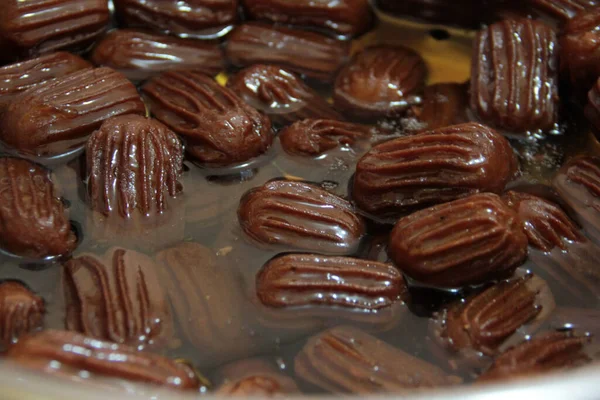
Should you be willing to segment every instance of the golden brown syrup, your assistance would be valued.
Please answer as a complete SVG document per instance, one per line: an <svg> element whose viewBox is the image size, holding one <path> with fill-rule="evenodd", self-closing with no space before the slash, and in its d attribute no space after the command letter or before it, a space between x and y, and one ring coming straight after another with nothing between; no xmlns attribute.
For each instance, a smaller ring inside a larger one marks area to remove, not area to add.
<svg viewBox="0 0 600 400"><path fill-rule="evenodd" d="M209 248L215 253L223 268L223 274L233 274L242 279L243 312L235 315L224 315L214 312L235 330L236 340L249 342L247 348L232 355L226 350L220 358L190 344L179 329L165 354L173 358L180 358L190 362L210 379L220 366L228 362L255 356L263 357L294 378L293 359L309 336L339 322L364 327L381 339L417 357L434 363L446 371L462 376L469 383L479 371L477 363L466 363L437 346L429 332L430 316L442 303L458 295L450 293L444 294L425 288L413 289L411 309L388 315L324 315L318 318L307 317L305 312L267 310L258 305L255 290L255 276L264 263L278 254L294 250L286 247L266 248L252 242L240 229L236 213L239 200L245 192L277 177L315 182L333 193L348 197L348 185L358 159L372 144L366 143L356 149L340 148L316 159L288 156L276 140L272 149L251 168L224 175L219 171L202 169L187 159L182 181L185 191L172 205L167 225L158 229L148 228L143 234L135 233L108 234L94 231L90 224L91 209L85 200L84 159L80 157L66 164L57 164L53 169L70 210L71 219L80 227L81 242L73 256L86 252L101 254L111 246L125 246L153 256L160 250L183 241L197 242ZM417 50L426 60L429 70L429 83L469 81L471 59L471 34L456 29L440 33L440 27L397 22L382 15L378 28L356 42L356 49L371 44L401 44ZM600 148L582 120L579 110L574 108L565 114L569 116L561 134L542 138L531 137L511 140L521 162L521 176L512 186L527 184L548 184L553 174L563 162L574 155L584 153L600 154ZM61 283L61 266L56 263L28 266L20 260L4 256L0 261L0 279L19 279L45 299L47 307L45 328L65 329L65 313ZM534 262L534 257L519 270L530 270L547 281L554 295L559 316L546 322L545 327L580 326L579 313L559 312L566 309L583 307L590 309L599 304L597 298L582 298L576 289L565 289L564 285L572 285L570 278L545 269ZM385 247L380 244L370 247L367 240L358 253L386 261ZM316 388L296 379L304 392L320 392ZM375 240L389 228L370 227ZM227 75L223 73L217 78L221 84L225 84ZM321 92L327 97L329 89L320 87Z"/></svg>

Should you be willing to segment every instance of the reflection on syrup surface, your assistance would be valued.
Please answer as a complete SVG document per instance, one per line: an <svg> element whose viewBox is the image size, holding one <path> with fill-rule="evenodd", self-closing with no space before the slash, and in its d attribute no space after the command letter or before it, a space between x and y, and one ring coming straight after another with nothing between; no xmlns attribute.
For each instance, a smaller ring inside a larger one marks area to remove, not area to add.
<svg viewBox="0 0 600 400"><path fill-rule="evenodd" d="M282 253L294 251L292 246L260 247L240 229L237 217L238 200L248 191L277 178L311 182L332 193L347 198L349 183L358 160L380 137L375 137L331 150L316 158L287 155L276 138L267 162L250 165L250 169L234 169L228 176L216 169L203 169L187 159L181 180L184 190L173 204L175 212L167 215L159 228L151 227L141 233L119 228L116 232L102 232L102 240L97 240L85 191L85 160L81 158L51 166L70 209L70 218L82 227L82 237L74 256L88 252L100 255L113 246L122 246L152 256L183 241L199 243L212 254L210 268L198 269L190 279L214 283L214 296L228 295L228 302L206 301L205 306L215 308L201 313L192 313L192 305L180 304L174 316L189 315L190 320L201 314L210 318L203 327L208 330L201 340L190 340L183 325L198 326L198 321L180 319L173 339L163 351L171 357L187 359L211 379L217 375L219 366L253 356L261 356L285 373L293 376L294 357L304 346L308 337L338 323L353 324L411 355L435 364L453 375L459 375L468 383L490 360L466 364L437 346L428 329L432 312L468 293L439 292L426 288L410 288L410 306L386 311L350 312L339 309L333 314L309 305L288 310L277 310L264 307L256 296L256 276L265 263ZM598 331L598 315L587 316L598 303L597 292L570 276L564 265L582 264L584 277L599 253L593 244L573 244L569 254L556 248L549 254L531 249L529 261L518 269L522 272L529 270L547 282L556 302L557 314L535 327L540 331L551 328L574 326L584 330ZM563 162L580 153L600 154L597 145L581 121L577 110L573 110L569 121L562 127L559 135L510 139L521 164L520 176L514 186L524 182L550 185L553 174ZM420 52L429 66L429 84L439 82L464 82L468 80L470 60L469 37L452 36L447 40L439 41L427 35L428 27L393 26L384 20L380 28L360 39L361 45L379 43L401 43ZM59 264L34 265L0 255L0 279L20 279L47 301L46 328L65 329L65 305L60 287L61 268ZM391 226L371 224L367 228L372 240L363 241L355 255L387 262L385 247ZM391 130L388 137L404 135L401 129L389 121L379 124ZM320 392L317 388L296 380L304 392ZM220 329L227 329L230 340L224 341L219 335ZM329 91L321 86L316 89L327 98ZM218 348L218 352L205 351L202 346ZM181 289L185 290L185 280L180 280Z"/></svg>

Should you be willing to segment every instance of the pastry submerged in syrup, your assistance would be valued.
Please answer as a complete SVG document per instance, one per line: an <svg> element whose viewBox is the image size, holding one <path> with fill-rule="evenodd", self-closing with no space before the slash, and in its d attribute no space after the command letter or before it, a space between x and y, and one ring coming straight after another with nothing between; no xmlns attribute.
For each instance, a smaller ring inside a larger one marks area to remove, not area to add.
<svg viewBox="0 0 600 400"><path fill-rule="evenodd" d="M598 54L600 38L600 2L599 6L583 12L577 15L566 24L560 40L561 50L561 67L570 78L572 84L575 90L579 94L583 94L592 89L600 75L600 57Z"/></svg>
<svg viewBox="0 0 600 400"><path fill-rule="evenodd" d="M218 43L176 38L144 31L125 29L117 29L107 34L95 47L90 57L91 61L98 66L104 66L112 68L122 73L129 79L136 82L143 81L166 70L188 68L196 70L211 75L215 75L225 68L224 55Z"/></svg>
<svg viewBox="0 0 600 400"><path fill-rule="evenodd" d="M313 185L301 182L281 180L274 180L245 194L242 198L238 210L238 220L245 233L260 244L286 246L297 249L322 252L326 254L350 254L355 251L366 232L365 221L354 211L350 202Z"/></svg>
<svg viewBox="0 0 600 400"><path fill-rule="evenodd" d="M511 209L496 194L485 193L474 195L419 211L399 220L391 233L388 252L397 267L411 277L423 284L446 288L454 288L485 283L509 277L525 260L527 255L527 237L523 231L522 223L517 214Z"/></svg>
<svg viewBox="0 0 600 400"><path fill-rule="evenodd" d="M323 154L330 150L340 147L353 147L361 142L368 142L370 138L377 133L377 129L371 126L334 120L320 119L304 119L286 127L280 131L278 137L283 148L288 154L309 157L315 157Z"/></svg>
<svg viewBox="0 0 600 400"><path fill-rule="evenodd" d="M291 24L328 32L342 36L355 36L362 33L370 27L372 20L372 12L367 0L295 0L291 2L286 0L241 0L249 17L253 19L266 20L276 23Z"/></svg>
<svg viewBox="0 0 600 400"><path fill-rule="evenodd" d="M551 332L534 338L510 349L498 357L490 368L478 378L478 382L483 382L521 378L555 370L563 370L587 364L592 360L585 352L585 348L591 341L591 337L580 336L570 333Z"/></svg>
<svg viewBox="0 0 600 400"><path fill-rule="evenodd" d="M230 62L236 66L241 67L264 63L277 65L294 72L321 81L328 82L333 80L337 72L348 59L350 52L350 43L342 42L318 33L278 26L273 26L258 22L249 22L236 27L227 38L226 53Z"/></svg>
<svg viewBox="0 0 600 400"><path fill-rule="evenodd" d="M273 134L270 119L265 115L250 106L229 89L223 87L210 77L194 70L179 70L165 72L144 84L141 89L143 95L153 116L185 139L187 143L186 152L205 166L222 167L229 166L248 161L265 153L273 143Z"/></svg>
<svg viewBox="0 0 600 400"><path fill-rule="evenodd" d="M581 156L573 159L563 166L556 174L553 181L553 186L565 201L575 212L577 216L577 220L596 244L600 244L600 157L586 156Z"/></svg>
<svg viewBox="0 0 600 400"><path fill-rule="evenodd" d="M117 20L126 27L149 29L182 37L199 38L221 36L229 31L237 19L238 0L114 0Z"/></svg>
<svg viewBox="0 0 600 400"><path fill-rule="evenodd" d="M87 336L120 344L126 344L141 350L147 347L158 348L167 344L173 333L173 328L170 310L158 276L158 266L148 257L135 251L119 248L110 249L102 258L91 254L83 254L67 262L63 268L62 280L66 309L65 325L67 329L85 334Z"/></svg>
<svg viewBox="0 0 600 400"><path fill-rule="evenodd" d="M0 68L0 106L6 105L15 99L17 95L28 89L52 79L61 77L80 70L93 67L89 62L77 56L70 53L61 51L47 54L38 57L7 65Z"/></svg>
<svg viewBox="0 0 600 400"><path fill-rule="evenodd" d="M501 193L514 174L517 168L517 162L509 142L494 130L480 124L469 123L432 130L419 134L391 140L375 146L358 161L352 189L352 197L360 209L381 218L397 216L435 204L450 201L476 193L483 192Z"/></svg>
<svg viewBox="0 0 600 400"><path fill-rule="evenodd" d="M48 257L69 255L77 246L77 238L69 220L69 215L61 199L57 197L54 184L50 177L50 172L39 165L24 159L4 157L0 159L0 246L4 250L16 255L29 258L42 259Z"/></svg>
<svg viewBox="0 0 600 400"><path fill-rule="evenodd" d="M5 281L0 284L0 319L2 322L0 325L0 350L18 341L19 337L42 327L45 310L44 300L19 282L13 281Z"/></svg>
<svg viewBox="0 0 600 400"><path fill-rule="evenodd" d="M183 148L179 138L164 125L157 121L137 115L127 115L112 118L104 122L98 131L94 132L87 142L86 150L87 178L88 194L92 209L108 216L114 214L126 219L134 217L137 211L141 217L152 217L167 211L169 199L181 193L182 187L179 181L183 167Z"/></svg>
<svg viewBox="0 0 600 400"><path fill-rule="evenodd" d="M145 106L134 85L121 74L109 68L95 68L82 70L38 85L22 93L5 108L0 118L0 141L16 151L26 154L41 156L49 156L60 155L83 146L89 135L107 119L115 116L129 114L145 115Z"/></svg>
<svg viewBox="0 0 600 400"><path fill-rule="evenodd" d="M406 111L410 105L419 101L415 96L424 86L427 71L425 63L419 54L407 48L387 46L378 46L365 49L355 55L351 61L342 69L335 80L333 96L335 107L341 110L350 118L375 119L383 117L393 117Z"/></svg>
<svg viewBox="0 0 600 400"><path fill-rule="evenodd" d="M453 303L437 315L437 319L433 324L433 335L439 339L441 343L454 351L474 350L489 356L497 354L499 348L519 329L526 325L538 324L547 318L554 310L554 303L552 295L546 283L538 277L530 274L522 277L500 282L477 294L460 301Z"/></svg>
<svg viewBox="0 0 600 400"><path fill-rule="evenodd" d="M558 53L559 49L556 31L541 22L528 19L508 19L493 24L478 33L475 40L472 62L470 97L471 110L482 122L515 134L523 134L527 132L548 131L555 129L558 122L559 101L558 84Z"/></svg>
<svg viewBox="0 0 600 400"><path fill-rule="evenodd" d="M412 356L374 337L355 328L347 327L336 327L310 338L295 360L295 372L303 379L332 393L352 393L356 394L385 393L404 393L410 390L448 386L461 382L460 378L448 375L435 366Z"/></svg>
<svg viewBox="0 0 600 400"><path fill-rule="evenodd" d="M405 294L406 288L402 275L393 265L347 257L335 257L312 254L288 254L269 261L259 272L256 279L256 288L258 297L265 306L276 308L301 307L310 305L324 307L342 307L364 311L372 311L391 306Z"/></svg>
<svg viewBox="0 0 600 400"><path fill-rule="evenodd" d="M108 4L107 0L3 0L0 15L0 59L6 59L25 58L61 50L83 51L93 43L108 27L110 17Z"/></svg>
<svg viewBox="0 0 600 400"><path fill-rule="evenodd" d="M269 115L273 122L283 126L297 120L308 118L318 118L340 120L344 118L337 112L317 93L307 85L295 74L283 68L274 65L256 64L240 71L228 80L227 87L234 91L249 105Z"/></svg>
<svg viewBox="0 0 600 400"><path fill-rule="evenodd" d="M127 388L127 382L133 382L164 386L179 390L198 390L200 383L193 370L184 363L178 363L160 355L147 352L140 352L132 347L85 336L76 332L52 330L47 330L25 336L16 344L10 347L6 355L7 360L25 368L50 374L75 381L83 381L102 386Z"/></svg>

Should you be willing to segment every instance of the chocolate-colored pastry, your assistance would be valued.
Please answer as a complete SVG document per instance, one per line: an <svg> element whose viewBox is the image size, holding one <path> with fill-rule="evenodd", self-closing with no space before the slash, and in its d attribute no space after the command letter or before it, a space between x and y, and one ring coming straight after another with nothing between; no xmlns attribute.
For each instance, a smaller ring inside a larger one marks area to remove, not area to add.
<svg viewBox="0 0 600 400"><path fill-rule="evenodd" d="M220 369L219 373L223 378L223 382L216 391L216 394L222 396L245 397L279 397L287 395L298 394L299 390L293 379L276 370L271 364L259 359L250 359L235 362Z"/></svg>
<svg viewBox="0 0 600 400"><path fill-rule="evenodd" d="M352 192L353 199L362 210L381 217L393 216L435 204L449 201L479 192L501 193L516 171L517 161L508 141L494 130L476 123L469 123L433 130L417 135L400 138L383 143L374 147L358 161Z"/></svg>
<svg viewBox="0 0 600 400"><path fill-rule="evenodd" d="M77 238L71 227L68 215L61 200L56 195L54 185L50 178L50 172L44 168L27 160L22 159L5 157L0 159L0 246L5 250L16 255L34 258L44 258L50 256L68 255L76 248Z"/></svg>
<svg viewBox="0 0 600 400"><path fill-rule="evenodd" d="M117 18L122 25L129 27L145 28L182 37L201 38L220 36L227 33L232 25L237 21L238 0L114 0Z"/></svg>
<svg viewBox="0 0 600 400"><path fill-rule="evenodd" d="M336 327L311 338L295 359L295 373L303 379L333 393L371 394L376 393L402 393L410 390L452 385L461 382L460 378L448 375L435 366L412 356L372 336L352 327Z"/></svg>
<svg viewBox="0 0 600 400"><path fill-rule="evenodd" d="M192 369L184 363L177 363L165 357L151 353L141 352L132 347L99 340L69 331L47 330L38 333L25 336L16 344L9 348L6 359L24 367L59 376L70 378L77 381L86 380L93 382L97 379L108 378L166 386L172 389L185 390L197 390L200 384ZM85 375L80 372L86 371Z"/></svg>
<svg viewBox="0 0 600 400"><path fill-rule="evenodd" d="M166 70L181 68L188 68L211 75L216 75L225 68L225 61L224 54L218 43L179 38L128 29L120 29L108 33L95 47L90 58L96 65L110 67L122 73L129 79L133 81L143 81Z"/></svg>
<svg viewBox="0 0 600 400"><path fill-rule="evenodd" d="M527 254L527 237L524 232L522 223L518 216L495 194L486 193L473 195L465 198L419 211L399 220L392 231L388 251L390 256L398 268L408 275L425 284L451 288L479 284L508 277L525 261Z"/></svg>
<svg viewBox="0 0 600 400"><path fill-rule="evenodd" d="M472 111L484 122L514 133L523 134L529 131L548 131L554 129L558 121L559 100L558 87L558 52L559 48L555 31L543 23L529 19L509 19L491 25L478 33L475 40L470 90L471 94L470 102Z"/></svg>
<svg viewBox="0 0 600 400"><path fill-rule="evenodd" d="M393 265L347 257L322 256L313 254L288 254L274 259L265 264L256 277L256 289L258 297L263 304L269 307L280 308L313 306L349 308L368 312L388 307L400 299L407 289L401 274Z"/></svg>
<svg viewBox="0 0 600 400"><path fill-rule="evenodd" d="M528 238L531 249L529 253L529 260L561 284L564 293L570 292L576 298L585 302L593 301L599 296L600 282L600 270L597 266L597 261L600 257L600 248L591 243L583 234L580 227L573 221L559 205L550 200L527 193L509 191L504 196L504 200L516 211L523 223L525 232Z"/></svg>
<svg viewBox="0 0 600 400"><path fill-rule="evenodd" d="M137 115L125 115L106 120L99 129L90 136L86 146L87 172L88 176L87 183L91 205L93 209L107 216L113 213L124 218L131 218L136 209L143 216L162 214L168 207L169 198L181 193L182 187L179 181L183 167L183 148L179 138L170 130L158 121Z"/></svg>
<svg viewBox="0 0 600 400"><path fill-rule="evenodd" d="M567 369L586 364L592 360L585 354L584 347L591 341L589 337L579 336L569 333L552 332L532 339L510 349L495 359L494 364L483 374L479 377L478 381L495 381L500 379L504 380L524 377L556 370Z"/></svg>
<svg viewBox="0 0 600 400"><path fill-rule="evenodd" d="M294 155L313 157L318 156L328 151L338 147L347 146L351 147L361 140L366 141L376 133L376 129L370 126L353 123L334 120L322 119L307 119L298 121L280 131L278 136L283 149L288 153Z"/></svg>
<svg viewBox="0 0 600 400"><path fill-rule="evenodd" d="M378 46L367 48L356 54L350 62L342 68L335 81L333 97L335 106L349 116L368 119L395 116L407 110L410 105L418 101L414 95L424 87L427 70L425 63L421 56L408 48L388 46Z"/></svg>
<svg viewBox="0 0 600 400"><path fill-rule="evenodd" d="M600 5L600 2L596 0L530 0L530 7L534 10L538 11L555 19L561 24L566 22L578 14L590 9L591 8Z"/></svg>
<svg viewBox="0 0 600 400"><path fill-rule="evenodd" d="M407 118L402 120L403 124L408 131L418 131L438 129L457 124L468 122L467 114L468 100L467 86L463 84L453 83L438 83L425 87L422 97L422 103L411 107L407 114Z"/></svg>
<svg viewBox="0 0 600 400"><path fill-rule="evenodd" d="M569 216L564 212L560 206L546 199L527 193L513 191L509 191L503 196L508 205L515 210L524 224L524 230L531 246L545 252L549 252L556 247L566 251L570 244L576 242L582 243L586 240L579 228Z"/></svg>
<svg viewBox="0 0 600 400"><path fill-rule="evenodd" d="M330 32L336 35L347 36L355 36L361 34L369 28L372 22L372 14L368 0L296 0L292 2L284 0L241 0L247 13L251 18L279 23L304 26Z"/></svg>
<svg viewBox="0 0 600 400"><path fill-rule="evenodd" d="M346 62L350 52L350 43L339 41L318 33L275 26L262 23L251 22L242 24L234 29L229 36L226 48L227 57L234 65L241 67L263 63L278 65L288 70L322 81L331 81L342 65Z"/></svg>
<svg viewBox="0 0 600 400"><path fill-rule="evenodd" d="M553 181L553 185L559 194L572 209L577 213L578 221L591 237L595 243L600 244L600 157L582 156L570 161L559 170Z"/></svg>
<svg viewBox="0 0 600 400"><path fill-rule="evenodd" d="M268 117L251 107L229 89L223 87L211 78L201 73L190 70L166 72L152 79L142 87L142 92L154 117L185 138L187 142L186 151L201 163L212 166L225 166L246 161L265 153L272 143L273 137L271 123Z"/></svg>
<svg viewBox="0 0 600 400"><path fill-rule="evenodd" d="M600 57L599 53L600 45L600 7L595 7L587 11L581 13L569 21L565 26L560 40L561 50L561 68L569 75L571 82L574 87L576 94L586 94L590 89L593 91L600 73Z"/></svg>
<svg viewBox="0 0 600 400"><path fill-rule="evenodd" d="M77 50L85 50L98 37L106 30L109 22L109 13L108 2L104 0L4 0L0 14L0 59L13 59L33 56L38 54L47 53L62 49Z"/></svg>
<svg viewBox="0 0 600 400"><path fill-rule="evenodd" d="M286 125L295 121L307 118L318 118L340 120L344 118L337 112L317 93L307 85L295 74L275 65L258 64L244 69L229 79L227 86L235 92L247 103L253 107L269 115L274 122L280 125Z"/></svg>
<svg viewBox="0 0 600 400"><path fill-rule="evenodd" d="M160 267L159 271L162 285L166 289L174 311L185 337L199 351L203 366L213 366L246 356L253 351L252 346L254 340L244 327L243 290L240 278L228 265L218 261L213 251L199 244L186 242L162 251L156 257Z"/></svg>
<svg viewBox="0 0 600 400"><path fill-rule="evenodd" d="M241 226L247 235L261 244L270 245L282 245L304 250L336 254L351 254L356 250L366 230L365 223L361 217L355 213L350 202L313 185L297 181L275 180L252 190L242 197L238 210L238 218Z"/></svg>
<svg viewBox="0 0 600 400"><path fill-rule="evenodd" d="M79 57L70 53L64 52L57 52L44 55L31 59L0 67L0 107L9 104L20 93L30 88L55 78L61 77L82 69L90 68L91 64Z"/></svg>
<svg viewBox="0 0 600 400"><path fill-rule="evenodd" d="M11 103L0 117L0 140L16 150L37 155L52 155L64 153L83 144L91 133L101 125L103 121L111 117L126 114L145 114L145 107L134 85L121 74L109 68L97 68L79 71L41 84L24 92Z"/></svg>
<svg viewBox="0 0 600 400"><path fill-rule="evenodd" d="M69 261L64 265L62 279L66 309L65 325L67 329L83 333L88 336L121 344L126 344L141 350L146 347L158 348L166 344L171 338L173 331L172 321L168 304L157 273L158 267L149 257L137 252L120 248L112 248L101 258L91 254L83 254Z"/></svg>
<svg viewBox="0 0 600 400"><path fill-rule="evenodd" d="M45 311L44 300L40 297L36 295L21 283L14 281L5 281L0 284L0 349L18 341L19 337L25 334L41 327L43 323L43 318Z"/></svg>
<svg viewBox="0 0 600 400"><path fill-rule="evenodd" d="M479 28L482 24L493 20L496 4L501 2L497 0L456 0L452 1L442 0L376 0L375 4L383 11L389 13L403 17L411 17L430 22L454 25L474 29Z"/></svg>
<svg viewBox="0 0 600 400"><path fill-rule="evenodd" d="M546 282L534 275L529 274L522 277L500 282L482 292L451 304L440 312L432 325L434 335L446 347L456 351L473 350L489 356L495 355L501 346L519 329L525 325L539 324L551 314L555 307L553 297Z"/></svg>

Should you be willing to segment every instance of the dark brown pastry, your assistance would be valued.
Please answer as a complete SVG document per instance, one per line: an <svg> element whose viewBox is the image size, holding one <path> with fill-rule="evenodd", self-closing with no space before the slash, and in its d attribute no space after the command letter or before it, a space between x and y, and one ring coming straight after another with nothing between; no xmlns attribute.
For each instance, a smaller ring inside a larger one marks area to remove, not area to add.
<svg viewBox="0 0 600 400"><path fill-rule="evenodd" d="M408 275L425 284L441 287L453 288L484 283L494 280L506 278L512 274L517 267L525 261L527 254L527 237L524 232L522 223L518 216L495 194L486 193L473 195L465 198L419 211L399 220L392 231L388 251L390 256L398 268Z"/></svg>
<svg viewBox="0 0 600 400"><path fill-rule="evenodd" d="M298 249L335 254L350 254L355 251L366 232L365 221L355 213L352 206L349 202L314 185L295 181L275 180L252 190L242 197L238 210L238 217L241 227L247 235L261 244L270 245L282 245Z"/></svg>
<svg viewBox="0 0 600 400"><path fill-rule="evenodd" d="M558 83L558 46L556 34L552 28L540 22L529 19L509 19L491 25L478 33L475 40L470 90L471 94L470 103L472 111L484 122L517 134L536 131L547 131L557 128L559 104Z"/></svg>
<svg viewBox="0 0 600 400"><path fill-rule="evenodd" d="M228 32L230 28L237 20L238 0L114 0L117 18L122 25L129 27L145 28L182 37L200 38L220 36Z"/></svg>
<svg viewBox="0 0 600 400"><path fill-rule="evenodd" d="M577 221L587 232L596 244L600 244L600 157L582 156L570 161L561 168L556 175L553 181L553 185L559 194L565 201L576 213L578 218Z"/></svg>
<svg viewBox="0 0 600 400"><path fill-rule="evenodd" d="M192 369L184 363L178 363L159 355L139 351L133 347L103 341L85 336L75 332L52 330L46 330L39 333L25 336L16 344L9 348L7 355L7 359L21 366L50 374L64 377L79 381L83 379L93 381L109 378L128 381L166 386L172 389L185 390L197 390L201 384ZM81 371L87 371L85 379Z"/></svg>
<svg viewBox="0 0 600 400"><path fill-rule="evenodd" d="M107 216L113 214L129 219L136 210L143 216L151 216L163 213L168 207L169 198L181 193L182 187L179 181L183 167L183 148L179 138L160 122L138 115L125 115L106 120L99 129L91 135L86 145L87 177L88 194L93 209Z"/></svg>
<svg viewBox="0 0 600 400"><path fill-rule="evenodd" d="M249 17L255 19L271 21L271 22L298 25L330 32L336 35L347 36L355 36L361 34L370 27L373 17L368 0L296 0L292 2L284 0L241 0Z"/></svg>
<svg viewBox="0 0 600 400"><path fill-rule="evenodd" d="M217 42L205 42L188 39L183 39L140 31L125 29L110 31L95 47L90 58L96 65L110 67L122 73L129 79L136 82L143 81L166 70L181 68L188 68L211 75L216 75L225 68L224 53Z"/></svg>
<svg viewBox="0 0 600 400"><path fill-rule="evenodd" d="M348 116L368 119L384 117L391 117L402 113L418 100L412 96L417 93L424 87L427 70L425 63L421 56L409 49L402 47L378 46L367 48L356 54L350 62L342 68L335 81L333 97L335 107L341 110Z"/></svg>
<svg viewBox="0 0 600 400"><path fill-rule="evenodd" d="M88 136L108 118L126 114L145 114L145 107L134 85L121 74L109 68L97 68L79 71L41 84L24 92L9 105L0 117L0 140L16 150L37 155L51 155L60 154L84 144Z"/></svg>
<svg viewBox="0 0 600 400"><path fill-rule="evenodd" d="M141 350L147 347L156 348L163 346L172 338L173 330L172 321L168 303L157 274L158 267L149 257L137 252L120 248L109 249L101 259L93 254L83 254L64 264L62 279L66 309L65 325L68 330L77 331L87 336L122 344L126 344Z"/></svg>
<svg viewBox="0 0 600 400"><path fill-rule="evenodd" d="M240 25L234 29L228 37L226 48L227 57L236 66L241 67L262 63L278 65L288 70L322 81L331 81L342 65L346 62L350 52L350 44L333 39L318 33L273 26L263 23L251 22Z"/></svg>
<svg viewBox="0 0 600 400"><path fill-rule="evenodd" d="M452 304L441 311L432 325L434 334L446 347L456 351L473 350L489 356L495 355L501 346L519 329L525 325L538 324L546 319L556 307L550 290L545 281L533 275L529 274L522 277L500 282L478 294Z"/></svg>
<svg viewBox="0 0 600 400"><path fill-rule="evenodd" d="M219 375L223 377L223 382L216 391L216 394L225 397L229 396L236 397L279 397L292 395L300 392L296 384L293 379L279 372L267 362L259 359L249 359L235 362L219 369Z"/></svg>
<svg viewBox="0 0 600 400"><path fill-rule="evenodd" d="M581 229L559 205L548 199L527 193L510 191L504 195L504 199L518 214L524 225L524 230L528 238L530 247L529 260L548 274L556 281L560 282L563 293L568 293L574 297L585 302L594 301L598 296L600 285L600 271L597 267L597 261L600 257L600 249L588 240L583 234Z"/></svg>
<svg viewBox="0 0 600 400"><path fill-rule="evenodd" d="M266 152L273 140L273 133L269 118L248 105L232 91L221 86L211 78L201 73L190 70L166 72L152 79L142 87L142 92L154 117L185 138L187 142L186 151L201 163L212 166L225 166L247 161Z"/></svg>
<svg viewBox="0 0 600 400"><path fill-rule="evenodd" d="M374 311L390 306L405 294L406 286L401 274L393 265L347 257L335 257L310 254L288 254L274 259L265 264L256 277L256 289L258 297L265 306L279 308L314 306L350 308L365 311Z"/></svg>
<svg viewBox="0 0 600 400"><path fill-rule="evenodd" d="M307 85L295 74L275 65L258 64L244 69L229 79L227 86L235 92L247 103L253 107L269 115L274 122L280 125L286 125L295 121L307 118L318 118L340 120L344 118L337 112L317 93Z"/></svg>
<svg viewBox="0 0 600 400"><path fill-rule="evenodd" d="M490 368L478 378L478 382L482 382L520 378L556 370L563 370L586 364L591 361L584 351L584 347L591 341L589 337L579 336L568 333L553 332L532 339L510 349L498 357Z"/></svg>
<svg viewBox="0 0 600 400"><path fill-rule="evenodd" d="M526 193L513 191L509 191L503 196L508 205L515 210L524 224L524 230L529 240L529 244L533 247L545 252L549 252L556 247L566 251L570 244L576 242L582 243L586 240L579 228L569 216L564 212L560 206L546 199Z"/></svg>
<svg viewBox="0 0 600 400"><path fill-rule="evenodd" d="M561 51L561 67L569 76L572 84L577 95L582 95L581 97L590 90L594 91L597 80L600 75L600 57L599 53L600 45L600 7L595 7L587 11L581 13L572 19L565 25L563 34L560 39ZM592 98L590 97L591 104L595 104Z"/></svg>
<svg viewBox="0 0 600 400"><path fill-rule="evenodd" d="M482 192L501 193L516 171L517 161L508 141L495 131L485 126L473 122L429 131L421 134L395 139L373 147L357 164L352 191L353 199L362 210L381 217L394 216L434 204L446 202L472 194Z"/></svg>
<svg viewBox="0 0 600 400"><path fill-rule="evenodd" d="M435 366L412 356L378 339L355 328L347 327L336 327L311 338L295 359L295 371L298 376L307 381L333 393L371 394L376 393L403 393L411 390L447 386L460 383L460 378L448 375Z"/></svg>
<svg viewBox="0 0 600 400"><path fill-rule="evenodd" d="M243 290L240 278L228 265L218 261L213 251L197 243L187 242L161 251L157 256L161 283L167 292L181 329L189 342L200 352L199 356L204 366L213 366L244 357L255 350L251 347L256 338L252 338L244 324Z"/></svg>
<svg viewBox="0 0 600 400"><path fill-rule="evenodd" d="M346 146L352 147L358 142L363 141L367 141L378 131L371 126L334 120L322 119L306 119L298 121L280 131L278 137L283 148L288 154L313 157L318 156L337 147Z"/></svg>
<svg viewBox="0 0 600 400"><path fill-rule="evenodd" d="M534 10L538 11L557 20L559 24L563 24L576 15L600 4L597 0L530 0L530 7Z"/></svg>
<svg viewBox="0 0 600 400"><path fill-rule="evenodd" d="M52 79L61 77L82 69L90 68L92 65L88 62L77 56L66 52L56 52L8 65L0 68L0 107L9 104L20 93L28 89Z"/></svg>
<svg viewBox="0 0 600 400"><path fill-rule="evenodd" d="M38 54L47 53L62 49L77 50L84 50L107 29L109 21L109 13L108 2L104 0L4 0L0 14L0 59L14 59L33 56Z"/></svg>
<svg viewBox="0 0 600 400"><path fill-rule="evenodd" d="M78 239L72 229L67 212L62 202L56 195L54 185L50 178L50 172L44 168L27 160L7 157L0 159L0 246L5 250L16 255L33 258L42 258L53 256L67 255L75 249Z"/></svg>
<svg viewBox="0 0 600 400"><path fill-rule="evenodd" d="M5 281L0 284L0 324L0 349L18 341L19 337L42 326L45 309L44 300L40 297L36 295L21 283L14 281Z"/></svg>
<svg viewBox="0 0 600 400"><path fill-rule="evenodd" d="M407 114L407 117L402 120L405 129L411 132L438 129L453 125L467 122L468 94L466 85L455 83L440 83L427 86L424 90L422 97L422 103L411 107Z"/></svg>
<svg viewBox="0 0 600 400"><path fill-rule="evenodd" d="M490 22L494 17L494 12L497 6L498 0L455 0L450 2L446 0L376 0L375 3L382 11L404 17L411 17L435 23L454 25L472 29L478 29L483 23Z"/></svg>

